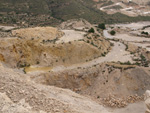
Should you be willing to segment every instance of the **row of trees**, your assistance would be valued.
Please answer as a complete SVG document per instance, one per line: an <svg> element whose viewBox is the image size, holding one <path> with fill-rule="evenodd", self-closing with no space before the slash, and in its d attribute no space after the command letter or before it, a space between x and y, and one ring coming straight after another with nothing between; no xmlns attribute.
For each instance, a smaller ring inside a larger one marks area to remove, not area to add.
<svg viewBox="0 0 150 113"><path fill-rule="evenodd" d="M97 28L98 26L98 28L103 30L107 28L106 27L104 23L100 23L102 24L98 24ZM94 28L92 28L87 31L90 33L95 33L95 32ZM110 33L111 35L115 35L116 33L113 29Z"/></svg>
<svg viewBox="0 0 150 113"><path fill-rule="evenodd" d="M141 34L148 35L149 35L149 33L144 31L142 31Z"/></svg>
<svg viewBox="0 0 150 113"><path fill-rule="evenodd" d="M99 24L98 23L98 28L103 30L106 29L105 24L103 23ZM94 33L95 32L94 28L92 28L87 31L90 33Z"/></svg>

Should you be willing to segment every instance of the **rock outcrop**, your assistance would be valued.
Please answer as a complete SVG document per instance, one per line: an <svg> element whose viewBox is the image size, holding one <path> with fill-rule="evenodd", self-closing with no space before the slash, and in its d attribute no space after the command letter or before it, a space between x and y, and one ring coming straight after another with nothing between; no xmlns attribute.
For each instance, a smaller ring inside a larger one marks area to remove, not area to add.
<svg viewBox="0 0 150 113"><path fill-rule="evenodd" d="M150 90L147 90L145 94L145 103L147 107L147 109L145 113L150 113Z"/></svg>

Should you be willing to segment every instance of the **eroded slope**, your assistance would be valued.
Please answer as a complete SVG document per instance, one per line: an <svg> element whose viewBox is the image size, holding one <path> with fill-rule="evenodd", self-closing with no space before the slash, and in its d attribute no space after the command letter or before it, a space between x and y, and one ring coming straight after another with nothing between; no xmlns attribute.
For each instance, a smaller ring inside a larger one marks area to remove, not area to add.
<svg viewBox="0 0 150 113"><path fill-rule="evenodd" d="M4 68L1 64L0 66L0 100L1 98L0 105L0 111L3 113L7 113L9 112L14 113L18 112L19 113L26 113L24 112L33 113L50 113L48 112L55 113L94 113L107 113L109 112L100 105L88 99L70 91L58 88L51 86L47 86L41 85L34 83L25 75L18 72L14 72L14 70L6 68Z"/></svg>

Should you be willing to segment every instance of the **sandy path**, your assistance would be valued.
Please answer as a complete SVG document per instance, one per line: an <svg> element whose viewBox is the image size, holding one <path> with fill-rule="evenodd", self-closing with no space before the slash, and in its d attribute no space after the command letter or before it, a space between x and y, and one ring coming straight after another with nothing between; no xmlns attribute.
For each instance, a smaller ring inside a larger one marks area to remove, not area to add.
<svg viewBox="0 0 150 113"><path fill-rule="evenodd" d="M124 14L131 16L137 16L137 14L133 11L131 11L135 9L133 7L129 7L124 4L120 2L110 5L106 6L100 8L101 11L109 11L110 15L111 13L120 12ZM112 10L111 7L114 7L112 6L120 6L124 9L116 10L118 9L114 9L112 8ZM105 8L110 8L109 10Z"/></svg>
<svg viewBox="0 0 150 113"><path fill-rule="evenodd" d="M114 38L118 39L122 39L123 40L131 43L139 47L146 48L149 52L150 50L150 45L149 41L150 43L150 38L147 38L140 36L131 35L130 33L140 34L142 31L150 32L150 28L144 29L146 30L140 30L145 26L150 25L150 22L138 22L138 23L122 24L117 24L113 26L118 27L120 27L124 29L128 29L129 28L133 29L134 31L123 33L117 33L114 37L110 37L110 36L107 32L107 30L104 31L104 34L108 36L110 39ZM142 42L148 42L146 43L140 43Z"/></svg>
<svg viewBox="0 0 150 113"><path fill-rule="evenodd" d="M107 62L115 61L115 62L119 61L121 62L125 62L129 61L132 62L132 58L130 57L132 57L130 53L126 51L125 50L126 46L125 48L125 45L119 42L112 41L110 42L114 43L114 45L111 51L104 57L100 57L88 62L83 63L79 64L75 64L71 66L66 67L64 66L58 66L52 69L52 71L62 71L68 69L73 69L78 67L87 68L85 67L90 67L94 65L96 65L100 63ZM107 31L104 31L104 36L107 38L114 38L110 35L109 35Z"/></svg>
<svg viewBox="0 0 150 113"><path fill-rule="evenodd" d="M116 37L111 35L108 33L108 30L104 30L103 33L104 37L108 39L114 39Z"/></svg>
<svg viewBox="0 0 150 113"><path fill-rule="evenodd" d="M106 6L100 8L101 11L105 10L105 8L107 8L119 5L122 3L119 2L114 4Z"/></svg>
<svg viewBox="0 0 150 113"><path fill-rule="evenodd" d="M73 41L77 40L84 39L84 35L87 33L84 32L72 30L63 30L61 31L65 33L65 35L59 39L56 43L63 43L64 41L64 43Z"/></svg>
<svg viewBox="0 0 150 113"><path fill-rule="evenodd" d="M150 38L141 37L135 36L131 36L127 34L117 34L115 37L115 38L120 39L127 41L137 41L135 42L139 41L137 42L146 41L150 41Z"/></svg>
<svg viewBox="0 0 150 113"><path fill-rule="evenodd" d="M150 21L146 21L144 22L139 22L135 23L123 24L113 24L115 25L113 26L126 28L137 29L135 30L143 28L145 26L150 25Z"/></svg>
<svg viewBox="0 0 150 113"><path fill-rule="evenodd" d="M114 36L110 35L108 32L108 30L111 30L109 29L107 30L104 30L103 32L104 36L109 39L121 39L127 41L132 42L136 41L135 42L150 41L150 39L148 38L143 37L133 36L126 34L120 34L118 33Z"/></svg>
<svg viewBox="0 0 150 113"><path fill-rule="evenodd" d="M79 67L83 68L92 67L94 65L95 65L105 62L112 62L112 61L116 62L120 61L121 62L125 62L129 61L132 62L132 55L127 51L125 51L126 46L123 44L119 42L111 41L114 45L109 53L104 57L100 57L92 60L88 62L76 64L74 64L70 66L64 66L62 65L51 68L53 69L50 70L55 72L58 71L62 71L70 69L74 69ZM104 37L107 38L114 38L114 37L110 35L107 31L106 29L104 32ZM69 32L68 37L68 38L73 35L69 33L73 31L68 30L70 31L67 31L68 34ZM78 38L78 37L75 39L81 39L81 37ZM65 40L63 41L69 41L67 40L63 39ZM39 70L42 71L46 71L44 70Z"/></svg>
<svg viewBox="0 0 150 113"><path fill-rule="evenodd" d="M133 44L139 47L146 48L149 52L150 50L150 42L149 44L147 43L137 43L133 42L132 44Z"/></svg>
<svg viewBox="0 0 150 113"><path fill-rule="evenodd" d="M119 42L111 41L114 45L109 53L104 57L100 57L92 60L88 62L76 64L74 64L70 66L64 66L62 65L51 68L53 69L50 70L55 72L58 71L62 71L70 69L74 69L80 67L82 68L93 67L91 66L95 65L105 62L112 62L112 61L116 62L120 61L121 62L125 62L129 61L132 62L132 56L129 52L125 51L125 47L126 49L125 45ZM115 38L111 36L107 31L108 30L104 31L104 36L107 38ZM71 35L73 34L68 34L68 37L73 36ZM81 37L78 38L78 37L75 39L81 39ZM46 70L39 70L44 72ZM66 41L69 41L67 40L63 39ZM38 71L39 72L37 69L36 72ZM70 33L70 29L69 32Z"/></svg>
<svg viewBox="0 0 150 113"><path fill-rule="evenodd" d="M79 67L85 68L90 67L94 65L96 65L100 63L107 62L115 61L115 62L119 61L121 62L125 62L129 61L132 62L132 59L130 53L126 51L125 50L126 46L119 42L116 42L112 41L113 44L114 42L114 46L110 52L104 57L100 57L91 61L80 64L75 64L71 66L68 67L60 66L53 68L52 71L62 71L66 69L73 69Z"/></svg>
<svg viewBox="0 0 150 113"><path fill-rule="evenodd" d="M1 26L0 24L0 30L5 31L9 31L15 29L15 27L11 26Z"/></svg>

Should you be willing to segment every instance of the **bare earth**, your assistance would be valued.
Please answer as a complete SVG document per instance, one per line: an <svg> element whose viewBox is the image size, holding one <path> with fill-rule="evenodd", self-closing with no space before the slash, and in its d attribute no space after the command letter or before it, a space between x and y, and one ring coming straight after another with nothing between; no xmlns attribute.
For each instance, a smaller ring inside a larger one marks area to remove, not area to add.
<svg viewBox="0 0 150 113"><path fill-rule="evenodd" d="M64 36L59 39L56 43L65 43L77 40L80 40L84 38L84 34L86 33L82 32L73 30L63 30L61 31L65 33Z"/></svg>
<svg viewBox="0 0 150 113"><path fill-rule="evenodd" d="M113 113L144 113L146 109L145 103L143 102L139 102L137 103L131 104L124 108L117 109L111 110L109 110Z"/></svg>

